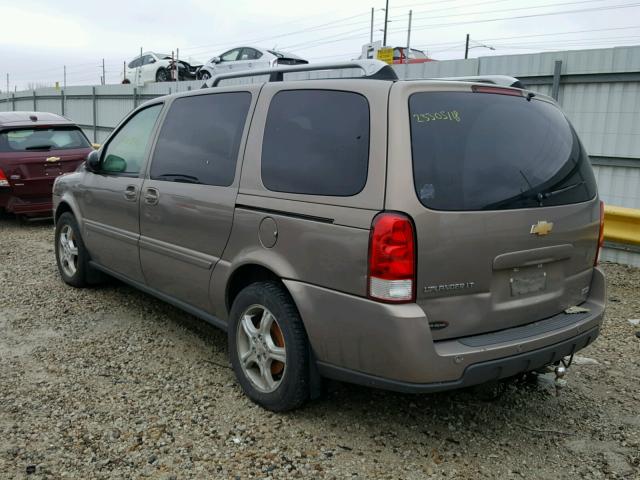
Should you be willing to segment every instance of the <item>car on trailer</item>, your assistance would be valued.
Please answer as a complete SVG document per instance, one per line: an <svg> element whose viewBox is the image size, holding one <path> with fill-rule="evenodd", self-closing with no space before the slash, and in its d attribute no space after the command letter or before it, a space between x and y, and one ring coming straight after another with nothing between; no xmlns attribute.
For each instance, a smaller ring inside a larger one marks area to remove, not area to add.
<svg viewBox="0 0 640 480"><path fill-rule="evenodd" d="M198 79L207 80L217 75L245 70L254 69L275 68L296 65L303 65L308 63L308 61L292 53L269 49L264 49L257 47L250 47L245 46L231 49L220 55L212 58L198 70Z"/></svg>
<svg viewBox="0 0 640 480"><path fill-rule="evenodd" d="M165 54L154 52L145 52L133 59L128 63L123 83L132 83L140 85L150 82L165 82L175 80L175 69L178 68L178 80L194 80L203 63L189 58L189 62L179 59L176 60L171 54Z"/></svg>
<svg viewBox="0 0 640 480"><path fill-rule="evenodd" d="M84 160L93 147L80 127L62 116L46 112L15 111L0 113L0 211L27 216L52 216L52 187L55 179L64 174L73 172Z"/></svg>

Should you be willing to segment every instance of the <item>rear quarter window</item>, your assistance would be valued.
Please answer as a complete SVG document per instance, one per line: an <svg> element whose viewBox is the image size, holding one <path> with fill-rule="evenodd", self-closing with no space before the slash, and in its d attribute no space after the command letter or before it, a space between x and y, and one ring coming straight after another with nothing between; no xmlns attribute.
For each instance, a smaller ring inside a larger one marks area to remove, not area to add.
<svg viewBox="0 0 640 480"><path fill-rule="evenodd" d="M351 196L360 192L365 186L368 169L370 122L369 104L366 98L358 93L326 90L294 90L278 92L273 98L269 108L263 139L261 172L263 184L267 189L280 192L327 196Z"/></svg>
<svg viewBox="0 0 640 480"><path fill-rule="evenodd" d="M547 206L583 202L596 196L596 183L588 157L573 128L559 108L547 101L503 94L467 92L419 92L409 96L410 123L414 181L416 192L423 205L434 210L493 210Z"/></svg>

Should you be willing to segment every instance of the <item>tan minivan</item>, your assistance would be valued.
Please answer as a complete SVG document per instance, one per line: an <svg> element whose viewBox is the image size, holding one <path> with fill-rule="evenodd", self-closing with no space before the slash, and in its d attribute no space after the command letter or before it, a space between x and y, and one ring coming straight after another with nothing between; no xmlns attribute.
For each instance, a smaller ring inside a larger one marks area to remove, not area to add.
<svg viewBox="0 0 640 480"><path fill-rule="evenodd" d="M103 273L113 276L228 331L231 364L244 391L253 401L276 412L296 408L317 394L323 377L405 392L432 392L512 377L555 364L591 343L598 335L604 313L605 279L596 262L602 242L602 208L588 156L573 128L552 98L485 79L399 81L389 65L367 60L338 65L309 65L216 77L209 88L153 99L130 113L78 172L58 178L54 186L55 251L61 277L76 288L96 282ZM362 69L360 78L289 80L305 71L348 68ZM268 73L269 82L218 86L230 78Z"/></svg>

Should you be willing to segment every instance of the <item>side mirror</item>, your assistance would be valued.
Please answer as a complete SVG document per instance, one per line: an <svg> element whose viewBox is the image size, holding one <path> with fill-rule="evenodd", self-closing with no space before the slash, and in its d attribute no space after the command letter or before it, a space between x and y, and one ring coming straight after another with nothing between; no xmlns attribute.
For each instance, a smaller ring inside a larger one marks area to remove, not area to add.
<svg viewBox="0 0 640 480"><path fill-rule="evenodd" d="M150 58L152 59L149 59L148 63L155 63L156 61L156 59L154 58Z"/></svg>
<svg viewBox="0 0 640 480"><path fill-rule="evenodd" d="M221 62L221 58L216 56L216 58L215 56L212 60L212 62L215 64L217 64Z"/></svg>
<svg viewBox="0 0 640 480"><path fill-rule="evenodd" d="M127 165L125 159L116 155L110 154L105 159L102 166L102 171L106 172L117 173L122 173L126 171Z"/></svg>
<svg viewBox="0 0 640 480"><path fill-rule="evenodd" d="M94 172L98 171L100 163L100 153L96 150L92 150L87 156L86 160L86 164L89 170L93 172Z"/></svg>

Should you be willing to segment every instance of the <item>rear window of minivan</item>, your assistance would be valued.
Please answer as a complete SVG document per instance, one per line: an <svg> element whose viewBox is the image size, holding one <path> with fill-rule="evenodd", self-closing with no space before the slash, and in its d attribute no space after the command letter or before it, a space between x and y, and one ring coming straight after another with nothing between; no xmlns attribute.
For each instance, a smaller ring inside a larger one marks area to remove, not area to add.
<svg viewBox="0 0 640 480"><path fill-rule="evenodd" d="M547 101L522 96L473 92L419 92L409 97L410 121L414 182L417 195L424 206L436 210L496 210L568 204L591 200L596 194L596 183L588 157L574 130L559 108Z"/></svg>

